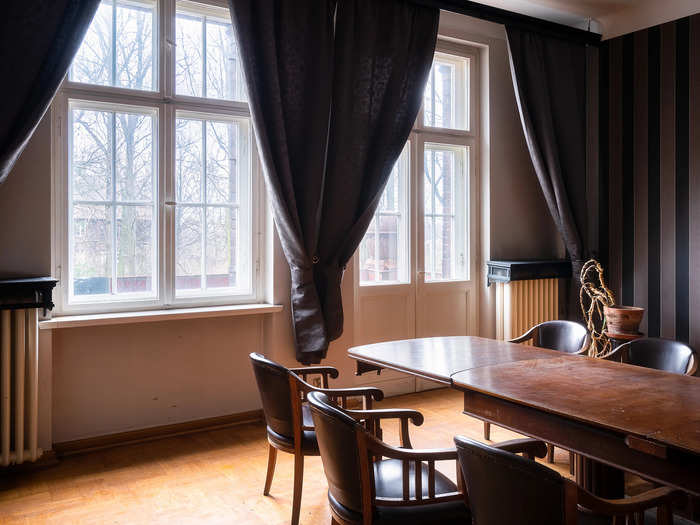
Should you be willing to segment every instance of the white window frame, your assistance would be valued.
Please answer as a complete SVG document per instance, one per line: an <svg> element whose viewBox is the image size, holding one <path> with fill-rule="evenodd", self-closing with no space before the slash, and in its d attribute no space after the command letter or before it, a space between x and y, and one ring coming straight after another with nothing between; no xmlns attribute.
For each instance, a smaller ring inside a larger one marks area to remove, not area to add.
<svg viewBox="0 0 700 525"><path fill-rule="evenodd" d="M468 60L466 83L469 87L468 107L466 109L466 129L455 129L426 126L424 122L424 108L422 104L408 140L410 147L409 169L406 184L409 197L408 206L408 235L406 251L408 280L382 282L360 281L360 262L359 247L355 255L356 279L357 287L368 291L373 288L384 287L398 287L415 284L418 273L423 274L425 265L424 222L422 210L424 175L423 168L425 144L466 147L467 170L464 179L464 187L458 190L466 193L466 211L463 223L459 225L466 236L465 243L465 274L454 279L445 279L425 281L429 285L454 282L469 282L476 274L476 242L478 238L478 224L476 198L476 193L479 159L480 127L479 118L480 76L479 51L475 47L439 37L435 49L435 56L454 55ZM457 80L456 88L465 87Z"/></svg>
<svg viewBox="0 0 700 525"><path fill-rule="evenodd" d="M248 103L242 102L175 95L175 28L176 0L159 0L156 5L158 22L154 28L155 40L154 51L157 55L154 91L148 91L73 82L66 77L51 105L52 135L52 267L59 282L55 295L56 315L122 312L189 307L261 303L266 296L264 286L267 281L264 271L266 266L261 260L265 250L267 210L260 162L252 130L252 122ZM70 302L69 268L70 247L69 170L70 105L73 100L107 108L120 106L152 111L157 115L157 133L154 137L156 166L156 206L157 232L154 249L158 254L154 277L157 281L157 299L134 300L129 298L98 302L92 301ZM213 293L207 296L175 297L175 196L175 119L178 112L225 120L242 118L248 120L251 211L250 215L251 273L251 293L243 295L224 295ZM203 7L203 12L210 14L218 9L229 9L226 0L197 0Z"/></svg>

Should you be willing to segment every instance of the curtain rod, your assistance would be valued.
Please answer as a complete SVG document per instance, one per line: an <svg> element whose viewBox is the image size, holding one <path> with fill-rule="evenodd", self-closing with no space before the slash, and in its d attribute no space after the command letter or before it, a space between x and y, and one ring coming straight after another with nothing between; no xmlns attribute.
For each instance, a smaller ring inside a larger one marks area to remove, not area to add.
<svg viewBox="0 0 700 525"><path fill-rule="evenodd" d="M592 32L537 18L482 4L469 0L411 0L416 4L439 8L439 9L449 11L500 24L514 26L522 29L540 33L550 36L573 41L589 45L600 45L601 35Z"/></svg>

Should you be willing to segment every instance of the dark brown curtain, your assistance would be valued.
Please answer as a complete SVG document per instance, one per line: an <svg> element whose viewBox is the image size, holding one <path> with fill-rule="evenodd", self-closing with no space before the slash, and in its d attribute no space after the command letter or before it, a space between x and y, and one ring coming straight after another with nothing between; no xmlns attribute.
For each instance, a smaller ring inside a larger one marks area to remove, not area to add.
<svg viewBox="0 0 700 525"><path fill-rule="evenodd" d="M2 15L0 19L0 78L4 79L0 86L0 185L5 180L47 109L69 66L99 5L99 0L6 0L2 5Z"/></svg>
<svg viewBox="0 0 700 525"><path fill-rule="evenodd" d="M239 41L255 131L280 240L291 271L291 300L297 359L303 363L318 363L326 354L329 342L342 334L343 315L340 288L345 266L359 244L369 224L391 170L404 145L421 104L423 88L432 63L439 17L438 9L417 6L406 0L320 0L312 2L290 2L282 0L230 0L232 19Z"/></svg>
<svg viewBox="0 0 700 525"><path fill-rule="evenodd" d="M572 264L572 278L567 301L569 318L576 319L581 316L578 305L579 275L584 259L590 255L589 247L585 246L587 219L586 178L586 46L582 44L506 26L512 76L525 137L536 174L551 215L563 239Z"/></svg>

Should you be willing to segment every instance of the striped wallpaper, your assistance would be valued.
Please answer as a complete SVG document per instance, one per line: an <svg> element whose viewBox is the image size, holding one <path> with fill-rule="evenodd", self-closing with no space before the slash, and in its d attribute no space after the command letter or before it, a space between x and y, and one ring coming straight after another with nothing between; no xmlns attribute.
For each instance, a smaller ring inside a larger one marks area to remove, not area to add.
<svg viewBox="0 0 700 525"><path fill-rule="evenodd" d="M666 337L688 342L700 351L700 14L606 41L600 49L599 117L600 127L599 162L600 255L619 303L647 308L642 330L649 335Z"/></svg>

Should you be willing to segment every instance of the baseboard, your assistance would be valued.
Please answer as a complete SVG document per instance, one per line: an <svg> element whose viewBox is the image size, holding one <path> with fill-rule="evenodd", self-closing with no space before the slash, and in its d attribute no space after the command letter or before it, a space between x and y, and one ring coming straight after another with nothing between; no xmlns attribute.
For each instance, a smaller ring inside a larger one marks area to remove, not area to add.
<svg viewBox="0 0 700 525"><path fill-rule="evenodd" d="M53 450L58 457L62 457L102 449L144 442L181 435L220 429L242 424L263 421L263 410L251 411L167 425L146 428L138 430L105 435L82 439L62 442L53 444Z"/></svg>

